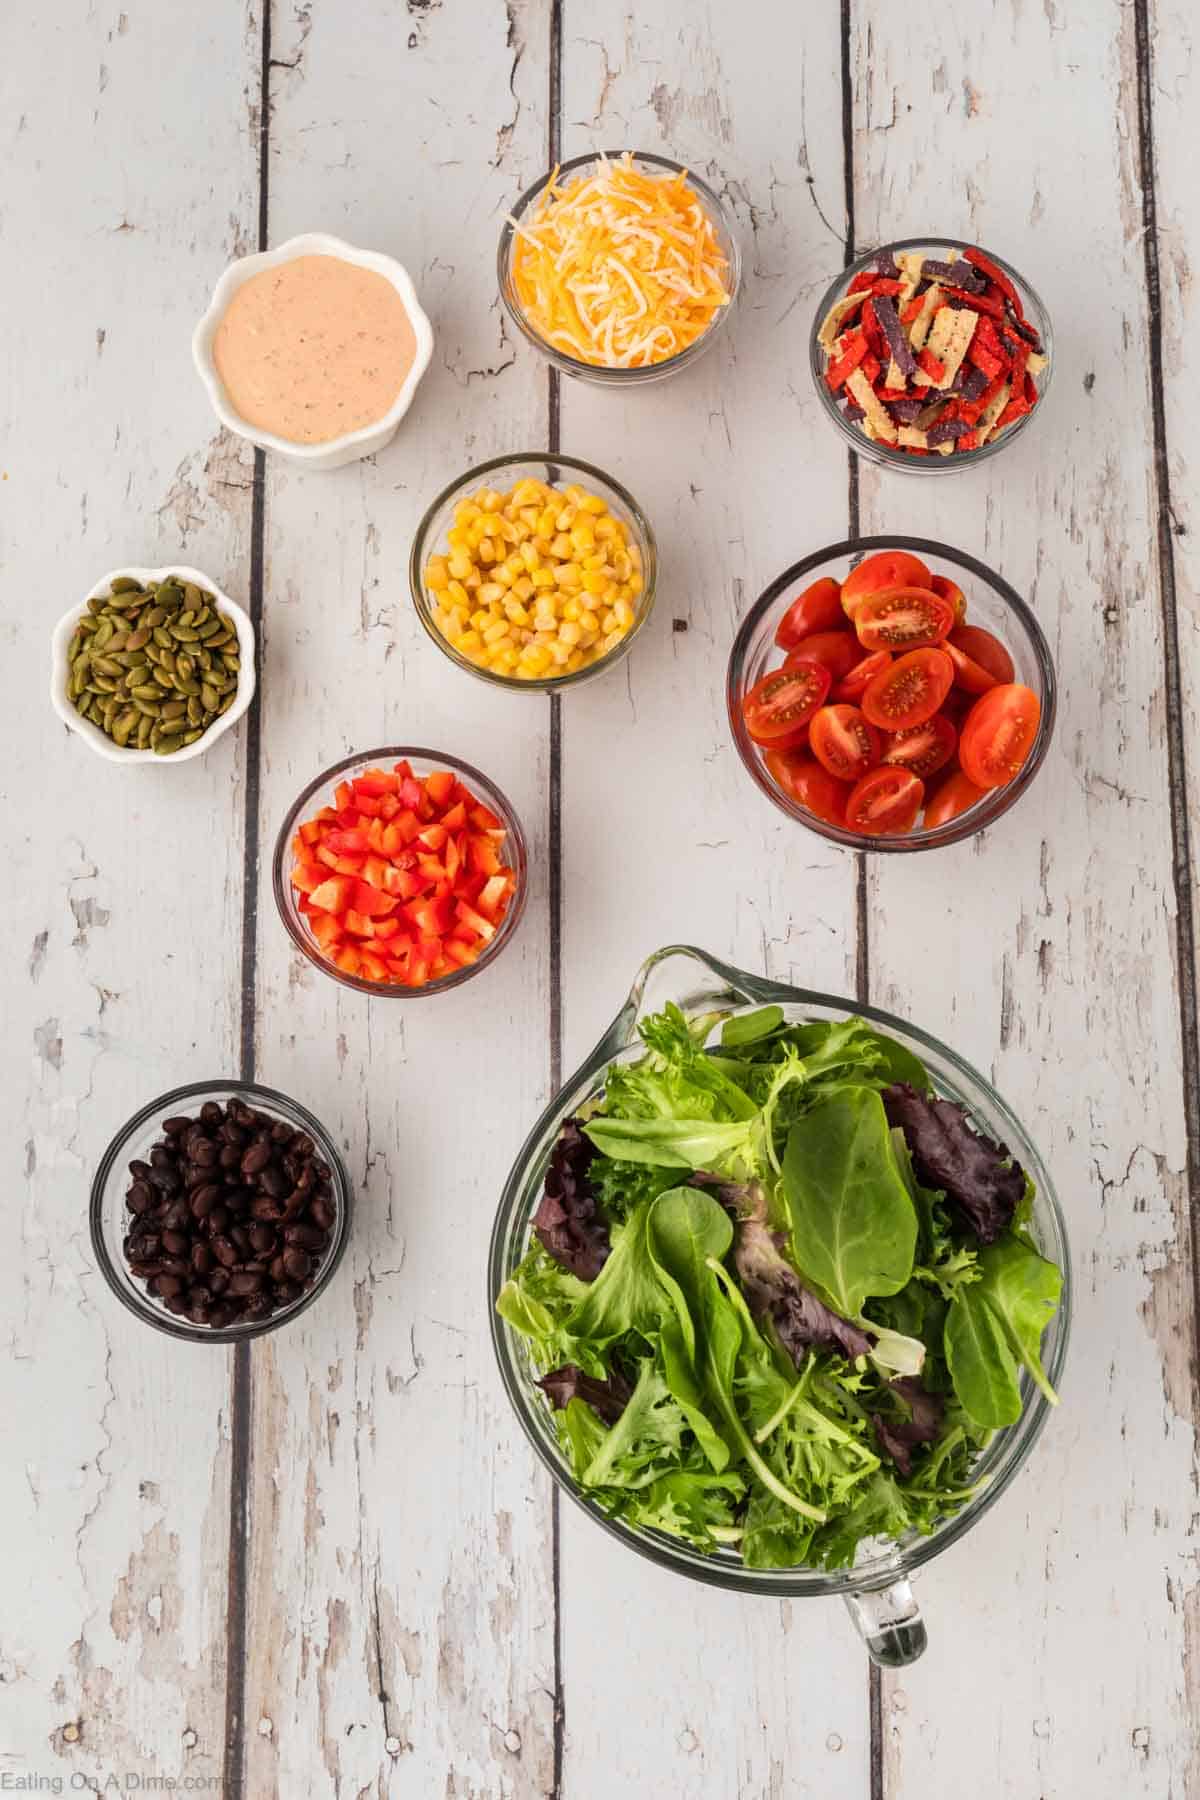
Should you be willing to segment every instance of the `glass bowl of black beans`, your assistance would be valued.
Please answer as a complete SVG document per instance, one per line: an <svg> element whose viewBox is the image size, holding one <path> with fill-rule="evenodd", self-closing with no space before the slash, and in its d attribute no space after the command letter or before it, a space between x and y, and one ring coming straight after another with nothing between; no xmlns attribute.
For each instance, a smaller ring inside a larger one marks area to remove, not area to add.
<svg viewBox="0 0 1200 1800"><path fill-rule="evenodd" d="M338 1152L320 1123L300 1105L277 1091L237 1081L214 1081L177 1088L141 1108L110 1143L96 1172L91 1191L90 1228L95 1259L117 1298L139 1318L177 1339L229 1343L256 1336L298 1317L328 1285L344 1252L351 1222L352 1192Z"/></svg>

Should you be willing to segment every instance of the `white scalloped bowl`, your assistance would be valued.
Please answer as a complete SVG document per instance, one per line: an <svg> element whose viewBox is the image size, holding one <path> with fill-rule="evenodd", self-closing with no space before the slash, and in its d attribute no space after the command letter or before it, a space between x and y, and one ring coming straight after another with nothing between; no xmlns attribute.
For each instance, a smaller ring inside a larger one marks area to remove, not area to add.
<svg viewBox="0 0 1200 1800"><path fill-rule="evenodd" d="M186 565L173 563L154 568L125 563L107 573L92 586L81 602L69 609L58 622L52 635L50 697L53 708L67 728L84 739L97 755L111 763L174 765L200 757L248 711L256 689L255 634L249 615L204 573ZM143 584L160 581L172 575L194 583L214 595L221 609L234 621L238 636L240 664L237 696L228 711L216 719L197 741L168 755L117 746L99 727L79 715L67 697L68 650L77 622L91 598L110 593L113 578L129 575Z"/></svg>
<svg viewBox="0 0 1200 1800"><path fill-rule="evenodd" d="M230 264L218 281L210 305L196 327L192 339L193 359L220 424L232 433L299 466L315 470L331 470L381 450L391 441L413 398L432 356L433 332L408 272L398 261L382 253L360 249L328 233L308 233L292 238L273 250L243 257ZM253 275L306 255L332 256L382 275L397 290L413 328L417 346L413 364L392 406L379 420L326 442L310 445L296 443L251 425L234 408L217 371L212 347L216 331L234 293Z"/></svg>

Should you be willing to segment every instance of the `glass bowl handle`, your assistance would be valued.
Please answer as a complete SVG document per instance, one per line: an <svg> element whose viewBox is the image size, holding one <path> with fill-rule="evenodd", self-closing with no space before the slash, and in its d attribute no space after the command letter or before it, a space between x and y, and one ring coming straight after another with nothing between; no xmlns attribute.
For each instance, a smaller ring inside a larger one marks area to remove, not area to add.
<svg viewBox="0 0 1200 1800"><path fill-rule="evenodd" d="M739 969L692 945L676 944L657 949L643 962L626 1001L597 1050L611 1055L636 1039L638 1019L660 1010L670 1000L690 1016L717 1009L756 1004L784 1003L806 997L798 990Z"/></svg>
<svg viewBox="0 0 1200 1800"><path fill-rule="evenodd" d="M902 1577L890 1586L848 1593L844 1597L846 1606L873 1662L884 1668L898 1668L914 1662L924 1654L928 1640L924 1621L908 1580Z"/></svg>

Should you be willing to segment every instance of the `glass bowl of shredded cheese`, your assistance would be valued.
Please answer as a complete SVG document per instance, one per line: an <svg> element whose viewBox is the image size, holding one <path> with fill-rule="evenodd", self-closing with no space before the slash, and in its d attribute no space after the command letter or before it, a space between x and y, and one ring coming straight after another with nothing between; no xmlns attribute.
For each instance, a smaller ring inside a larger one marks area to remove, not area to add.
<svg viewBox="0 0 1200 1800"><path fill-rule="evenodd" d="M440 650L463 670L497 686L544 693L580 684L606 671L626 654L652 611L658 557L652 528L639 505L621 484L591 464L559 454L528 452L489 460L461 474L432 501L414 536L409 563L410 587L421 623Z"/></svg>
<svg viewBox="0 0 1200 1800"><path fill-rule="evenodd" d="M740 256L728 209L703 181L681 164L653 153L627 152L590 153L557 166L522 195L506 221L499 244L498 275L501 298L516 326L560 371L597 384L651 382L677 371L707 350L731 313L740 281Z"/></svg>

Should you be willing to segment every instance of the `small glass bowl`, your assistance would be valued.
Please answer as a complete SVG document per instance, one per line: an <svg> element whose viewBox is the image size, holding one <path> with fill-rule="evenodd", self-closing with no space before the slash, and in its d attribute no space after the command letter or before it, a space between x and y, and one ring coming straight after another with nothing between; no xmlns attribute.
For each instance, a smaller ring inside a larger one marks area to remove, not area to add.
<svg viewBox="0 0 1200 1800"><path fill-rule="evenodd" d="M740 288L741 258L731 212L721 198L688 166L654 153L632 152L634 166L650 174L685 174L711 220L718 244L727 262L728 303L718 312L709 328L685 350L647 367L613 368L583 362L550 345L530 322L515 293L511 275L515 236L514 223L519 224L530 209L535 208L553 175L560 182L596 164L600 153L589 152L559 165L556 170L547 172L517 200L503 227L498 245L497 270L500 297L510 318L529 342L563 373L597 385L629 388L661 380L696 361L720 334L736 304ZM611 151L602 153L611 161L617 161L625 152Z"/></svg>
<svg viewBox="0 0 1200 1800"><path fill-rule="evenodd" d="M498 689L527 693L559 692L585 683L609 670L626 656L653 610L657 576L657 547L649 521L636 500L620 483L592 464L566 456L529 452L491 459L468 470L451 482L430 504L414 535L409 562L410 588L419 619L433 642L458 668ZM508 491L526 477L557 487L577 482L606 501L610 511L624 522L641 551L643 587L633 623L623 638L601 658L573 672L524 680L480 668L459 652L441 632L433 616L435 600L425 584L424 569L431 555L441 554L456 505L482 485Z"/></svg>
<svg viewBox="0 0 1200 1800"><path fill-rule="evenodd" d="M260 1336L294 1320L314 1302L331 1281L348 1243L354 1196L337 1148L320 1122L299 1103L272 1089L237 1080L218 1080L185 1085L160 1096L141 1108L112 1139L99 1163L91 1188L89 1224L93 1252L102 1274L119 1301L140 1320L174 1338L190 1342L229 1344ZM130 1217L124 1201L131 1179L127 1165L132 1160L146 1160L151 1145L162 1136L162 1120L173 1115L197 1113L204 1102L226 1103L233 1098L307 1133L331 1171L336 1214L329 1244L312 1284L295 1300L265 1318L234 1323L224 1327L199 1327L183 1316L175 1316L129 1272L122 1248Z"/></svg>
<svg viewBox="0 0 1200 1800"><path fill-rule="evenodd" d="M524 910L528 884L528 857L525 837L518 817L504 794L478 769L454 756L420 747L390 746L352 755L322 772L306 786L286 814L274 847L272 873L273 891L280 917L291 939L314 967L344 987L372 996L414 999L442 993L462 984L491 964L513 936ZM291 842L299 826L326 804L332 804L334 790L340 781L352 781L372 768L389 766L406 759L419 777L440 769L451 770L501 821L507 834L501 851L516 875L516 890L494 936L475 962L417 988L375 981L345 972L325 956L308 927L289 876L294 860Z"/></svg>
<svg viewBox="0 0 1200 1800"><path fill-rule="evenodd" d="M809 352L811 373L823 410L856 453L873 462L909 473L942 475L973 466L1012 444L1044 407L1054 368L1053 334L1048 311L1037 293L1013 267L989 250L985 252L989 260L1011 281L1020 296L1028 322L1037 330L1047 363L1036 379L1039 395L1037 405L976 450L948 455L913 455L867 437L858 424L848 421L825 379L829 359L817 336L832 304L843 296L852 280L862 272L873 269L879 257L915 250L926 251L944 261L946 251L983 248L967 241L947 238L915 237L882 245L859 257L833 280L820 302L810 331Z"/></svg>
<svg viewBox="0 0 1200 1800"><path fill-rule="evenodd" d="M1030 607L1003 579L976 558L936 542L903 536L877 536L845 541L814 552L781 574L758 598L740 624L730 653L726 685L727 714L742 762L758 786L781 811L828 840L854 850L887 853L909 853L956 844L997 822L1016 802L1034 780L1048 750L1056 715L1057 685L1049 643ZM798 595L813 582L827 576L841 583L863 555L898 548L918 555L936 573L949 573L966 594L966 623L984 626L1003 642L1013 659L1016 680L1030 687L1040 701L1041 718L1035 743L1018 775L969 810L935 829L919 828L901 836L867 836L827 822L788 797L770 777L761 752L745 728L741 699L783 656L773 639L781 618Z"/></svg>

